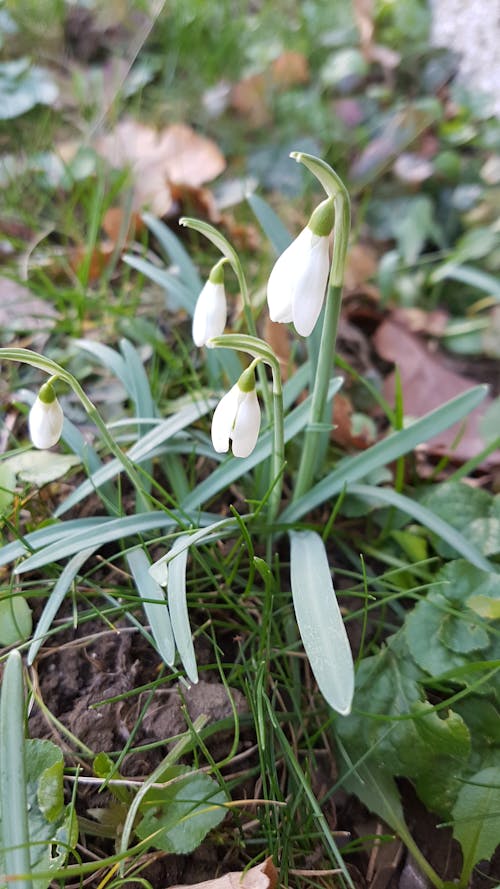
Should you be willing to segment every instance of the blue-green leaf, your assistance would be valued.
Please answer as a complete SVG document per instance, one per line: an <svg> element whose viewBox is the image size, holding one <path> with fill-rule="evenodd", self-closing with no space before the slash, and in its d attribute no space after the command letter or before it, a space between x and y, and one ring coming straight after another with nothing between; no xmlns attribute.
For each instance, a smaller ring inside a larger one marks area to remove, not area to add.
<svg viewBox="0 0 500 889"><path fill-rule="evenodd" d="M306 653L320 690L330 706L342 715L346 715L350 712L354 690L354 666L350 647L341 613L334 591L331 574L323 541L317 533L310 531L290 532L291 548L291 584L295 614Z"/></svg>

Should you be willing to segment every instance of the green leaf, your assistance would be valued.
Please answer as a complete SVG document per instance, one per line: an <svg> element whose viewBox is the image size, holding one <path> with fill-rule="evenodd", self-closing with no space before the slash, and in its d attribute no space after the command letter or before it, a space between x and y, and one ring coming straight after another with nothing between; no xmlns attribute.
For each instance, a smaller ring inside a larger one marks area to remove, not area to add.
<svg viewBox="0 0 500 889"><path fill-rule="evenodd" d="M292 242L292 237L275 212L263 198L256 194L251 194L246 198L249 204L266 236L273 246L278 255L282 253Z"/></svg>
<svg viewBox="0 0 500 889"><path fill-rule="evenodd" d="M170 853L187 854L193 851L203 840L208 832L223 820L227 811L224 805L227 800L226 795L208 775L195 772L181 766L169 766L161 777L162 788L151 788L141 802L139 810L143 816L136 829L139 838L145 840L150 838L150 845Z"/></svg>
<svg viewBox="0 0 500 889"><path fill-rule="evenodd" d="M324 544L320 536L312 531L290 532L291 550L291 584L294 608L301 637L312 670L322 694L331 707L344 716L350 712L354 688L354 666L349 642L333 586L332 579Z"/></svg>
<svg viewBox="0 0 500 889"><path fill-rule="evenodd" d="M438 268L431 277L431 283L437 283L445 278L449 278L471 286L486 293L486 294L500 301L500 282L498 278L482 270L472 266L464 265L456 265L453 263L448 263Z"/></svg>
<svg viewBox="0 0 500 889"><path fill-rule="evenodd" d="M408 834L408 829L405 821L398 789L394 780L390 773L370 762L370 766L363 763L356 766L354 770L342 776L342 784L346 791L357 796L370 811L378 815L397 833L401 836Z"/></svg>
<svg viewBox="0 0 500 889"><path fill-rule="evenodd" d="M32 613L30 608L24 597L18 594L12 595L6 595L0 597L0 645L5 646L10 646L25 640L29 637L32 629Z"/></svg>
<svg viewBox="0 0 500 889"><path fill-rule="evenodd" d="M468 540L476 545L486 555L493 555L500 551L500 496L494 497L485 490L473 488L462 482L450 482L433 486L425 492L422 503L434 513L459 531L465 533ZM444 541L436 540L435 546L440 555L446 558L454 558L457 554L456 550Z"/></svg>
<svg viewBox="0 0 500 889"><path fill-rule="evenodd" d="M474 774L462 788L453 809L454 826L452 835L462 844L463 864L460 885L466 885L473 868L478 861L490 859L498 845L500 834L500 766L485 769Z"/></svg>
<svg viewBox="0 0 500 889"><path fill-rule="evenodd" d="M496 635L492 634L490 625L468 607L470 595L487 594L490 589L500 593L500 575L481 571L461 559L446 565L436 576L434 587L429 591L426 598L420 601L406 619L406 636L412 657L422 669L434 676L449 672L455 668L463 668L477 659L477 652L481 651L481 660L492 660L500 658L500 644ZM467 681L467 672L462 677L462 682Z"/></svg>
<svg viewBox="0 0 500 889"><path fill-rule="evenodd" d="M0 119L5 120L20 116L39 104L51 105L56 101L59 91L57 86L47 71L39 66L31 65L29 60L25 58L19 58L14 60L0 63Z"/></svg>
<svg viewBox="0 0 500 889"><path fill-rule="evenodd" d="M337 733L356 768L363 761L370 771L374 767L394 776L404 776L412 779L420 796L428 807L445 816L449 814L459 788L457 778L466 766L470 755L470 736L467 726L459 714L449 711L444 719L423 698L421 683L422 674L411 659L403 631L389 638L386 648L376 655L362 660L358 667L352 714L336 724Z"/></svg>
<svg viewBox="0 0 500 889"><path fill-rule="evenodd" d="M14 497L14 493L16 484L15 473L11 466L9 468L7 461L4 461L0 466L0 519L9 513Z"/></svg>

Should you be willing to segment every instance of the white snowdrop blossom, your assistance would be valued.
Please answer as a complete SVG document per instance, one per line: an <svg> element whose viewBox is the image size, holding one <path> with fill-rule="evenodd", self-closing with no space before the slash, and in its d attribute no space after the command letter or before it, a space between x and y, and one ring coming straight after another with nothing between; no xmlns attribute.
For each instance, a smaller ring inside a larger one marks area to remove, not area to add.
<svg viewBox="0 0 500 889"><path fill-rule="evenodd" d="M47 383L42 386L36 399L29 413L28 421L30 437L34 446L39 449L48 449L57 443L61 435L64 417L62 409L51 384Z"/></svg>
<svg viewBox="0 0 500 889"><path fill-rule="evenodd" d="M192 337L196 346L202 347L213 337L223 334L225 328L227 316L227 303L226 299L222 263L226 260L221 260L212 270L208 279L199 295L194 311L192 327Z"/></svg>
<svg viewBox="0 0 500 889"><path fill-rule="evenodd" d="M234 456L243 458L249 456L255 447L260 430L261 412L255 388L255 381L252 368L251 373L253 381L247 377L248 371L244 372L241 378L223 397L217 406L213 416L211 432L214 449L219 453L226 453L229 449L229 443L232 442L232 451Z"/></svg>
<svg viewBox="0 0 500 889"><path fill-rule="evenodd" d="M333 227L333 199L329 198L317 207L308 224L278 259L273 268L268 282L267 297L270 317L272 321L284 323L292 322L300 335L309 336L314 328L320 314L325 296L330 268L329 245L329 236Z"/></svg>

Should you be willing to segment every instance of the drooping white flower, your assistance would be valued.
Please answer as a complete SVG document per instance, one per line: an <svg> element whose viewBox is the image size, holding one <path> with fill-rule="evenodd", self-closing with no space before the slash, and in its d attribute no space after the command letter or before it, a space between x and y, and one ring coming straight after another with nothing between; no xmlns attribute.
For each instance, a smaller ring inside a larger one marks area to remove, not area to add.
<svg viewBox="0 0 500 889"><path fill-rule="evenodd" d="M329 198L317 207L307 225L293 242L279 257L273 268L268 282L267 293L269 312L272 321L284 323L293 322L298 333L303 336L309 336L314 328L322 308L328 281L330 267L329 248L329 236L333 228L334 214L333 198Z"/></svg>
<svg viewBox="0 0 500 889"><path fill-rule="evenodd" d="M223 264L226 260L222 260L214 266L198 298L193 316L192 331L193 340L198 347L204 346L211 338L222 334L226 325L227 313L227 305L224 285Z"/></svg>
<svg viewBox="0 0 500 889"><path fill-rule="evenodd" d="M57 443L61 435L64 417L62 410L51 383L47 383L42 386L36 399L29 413L28 421L30 437L34 446L39 449L48 449Z"/></svg>
<svg viewBox="0 0 500 889"><path fill-rule="evenodd" d="M223 397L217 406L213 416L211 433L214 449L220 453L226 453L229 449L229 444L232 440L232 450L235 457L247 457L253 450L256 444L260 428L261 412L255 388L255 380L252 366L242 374L238 381Z"/></svg>

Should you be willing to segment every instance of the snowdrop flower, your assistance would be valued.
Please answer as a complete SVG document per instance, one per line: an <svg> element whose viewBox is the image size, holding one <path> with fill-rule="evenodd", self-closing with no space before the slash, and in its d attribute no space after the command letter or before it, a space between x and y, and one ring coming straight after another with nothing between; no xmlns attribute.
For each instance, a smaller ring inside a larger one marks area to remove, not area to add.
<svg viewBox="0 0 500 889"><path fill-rule="evenodd" d="M48 449L57 443L61 435L64 417L63 412L55 394L52 384L48 382L41 387L37 397L29 413L28 421L30 437L34 446L39 449Z"/></svg>
<svg viewBox="0 0 500 889"><path fill-rule="evenodd" d="M314 328L320 314L325 295L330 267L329 248L329 236L333 228L334 220L334 205L333 198L328 198L319 205L312 215L306 227L278 259L273 268L268 282L267 295L270 317L272 321L284 323L293 322L298 333L303 336L309 336Z"/></svg>
<svg viewBox="0 0 500 889"><path fill-rule="evenodd" d="M260 428L261 414L260 407L255 389L254 366L256 362L252 362L248 369L242 374L238 381L222 399L217 406L213 416L211 433L214 449L219 453L226 453L229 449L229 442L232 441L232 450L235 457L247 457L253 450L256 444Z"/></svg>
<svg viewBox="0 0 500 889"><path fill-rule="evenodd" d="M225 296L223 265L227 260L223 259L214 266L198 298L193 316L192 331L193 340L198 347L204 346L211 338L222 334L226 325L227 311L226 294Z"/></svg>

